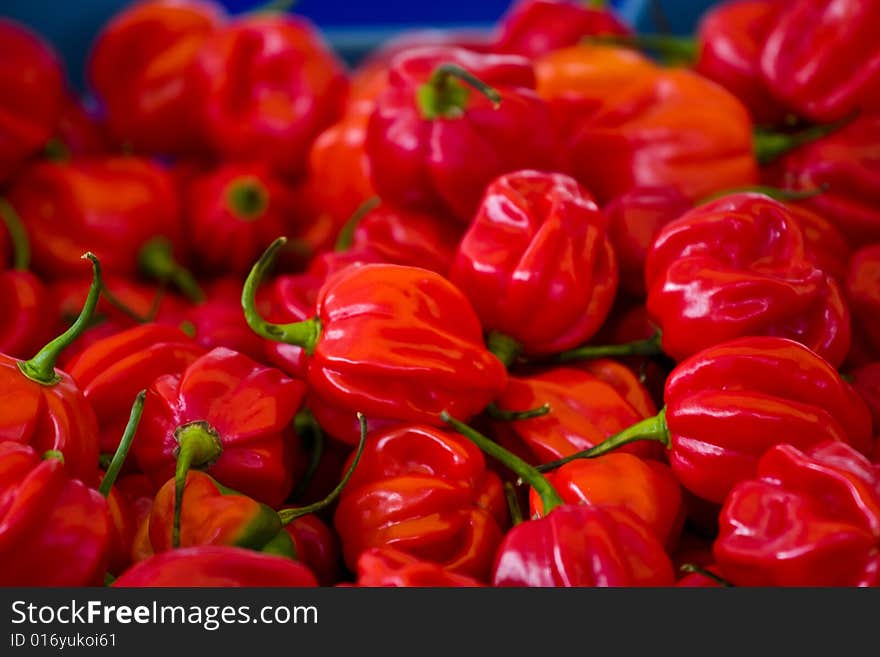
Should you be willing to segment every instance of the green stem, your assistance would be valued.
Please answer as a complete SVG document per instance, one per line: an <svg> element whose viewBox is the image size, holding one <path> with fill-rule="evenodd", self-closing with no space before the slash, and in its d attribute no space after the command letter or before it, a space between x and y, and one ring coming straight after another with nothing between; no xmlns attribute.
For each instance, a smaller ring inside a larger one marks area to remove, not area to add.
<svg viewBox="0 0 880 657"><path fill-rule="evenodd" d="M99 491L104 497L108 496L111 489L116 480L128 454L139 424L145 399L146 391L142 390L137 395L131 409L129 420L125 428L122 438L99 486Z"/></svg>
<svg viewBox="0 0 880 657"><path fill-rule="evenodd" d="M13 269L20 271L24 271L28 270L30 262L30 245L27 233L21 220L18 214L10 203L4 199L0 198L0 216L9 234L13 247Z"/></svg>
<svg viewBox="0 0 880 657"><path fill-rule="evenodd" d="M93 277L85 303L79 315L73 324L63 333L47 344L30 360L18 362L18 367L25 376L34 381L46 385L53 385L62 379L55 373L55 364L62 351L77 339L89 326L100 296L102 285L101 267L98 258L90 252L81 257L88 260L92 263Z"/></svg>
<svg viewBox="0 0 880 657"><path fill-rule="evenodd" d="M781 202L794 202L811 198L818 196L826 192L829 187L828 183L823 183L818 188L803 190L792 190L769 186L761 185L749 186L729 189L712 194L698 201L695 205L702 205L726 196L739 193L755 193L764 195Z"/></svg>
<svg viewBox="0 0 880 657"><path fill-rule="evenodd" d="M505 482L503 486L504 487L505 495L513 526L518 525L523 522L524 518L515 487L511 482Z"/></svg>
<svg viewBox="0 0 880 657"><path fill-rule="evenodd" d="M661 343L662 334L658 329L652 337L618 345L587 345L557 354L553 359L554 362L562 363L580 360L585 360L612 357L641 356L658 356L663 354Z"/></svg>
<svg viewBox="0 0 880 657"><path fill-rule="evenodd" d="M42 455L42 460L56 460L64 464L65 460L64 456L62 452L58 450L46 450Z"/></svg>
<svg viewBox="0 0 880 657"><path fill-rule="evenodd" d="M235 217L243 221L253 221L259 218L267 209L269 202L269 192L259 179L253 176L243 176L232 181L229 185L226 192L226 199L230 210Z"/></svg>
<svg viewBox="0 0 880 657"><path fill-rule="evenodd" d="M521 344L513 338L497 331L490 331L487 337L486 342L488 350L494 354L508 369L515 363L522 353L523 349Z"/></svg>
<svg viewBox="0 0 880 657"><path fill-rule="evenodd" d="M733 584L705 568L691 563L685 563L680 566L680 572L700 574L708 578L725 587L733 587Z"/></svg>
<svg viewBox="0 0 880 657"><path fill-rule="evenodd" d="M278 252L287 242L286 237L279 237L269 246L252 268L247 277L243 286L241 302L245 318L250 328L261 337L278 342L296 345L302 347L308 355L312 354L320 337L321 329L320 323L317 317L299 322L287 324L277 324L271 323L262 318L256 308L256 293L266 274L273 264Z"/></svg>
<svg viewBox="0 0 880 657"><path fill-rule="evenodd" d="M295 417L294 423L297 436L302 440L311 442L310 459L306 471L291 494L290 499L296 500L305 492L312 480L323 456L326 441L324 433L309 409L302 409Z"/></svg>
<svg viewBox="0 0 880 657"><path fill-rule="evenodd" d="M489 404L486 409L487 414L494 420L511 422L530 419L546 415L550 412L551 408L548 402L539 407L523 411L512 411L499 408L494 402Z"/></svg>
<svg viewBox="0 0 880 657"><path fill-rule="evenodd" d="M536 468L542 472L554 469L574 460L585 458L593 458L603 455L632 442L640 440L651 440L659 442L668 448L670 444L670 439L665 419L665 407L657 415L646 419L612 436L591 448L584 450L563 458L540 465Z"/></svg>
<svg viewBox="0 0 880 657"><path fill-rule="evenodd" d="M429 80L418 88L416 96L417 104L424 119L433 120L440 118L454 119L462 117L470 95L469 86L484 95L497 109L502 99L499 92L459 65L452 63L442 63L435 68Z"/></svg>
<svg viewBox="0 0 880 657"><path fill-rule="evenodd" d="M356 414L360 425L360 440L350 465L339 484L323 499L310 505L294 508L283 509L278 512L283 526L300 517L321 511L331 505L340 495L349 481L356 468L364 449L367 433L367 424L363 413Z"/></svg>
<svg viewBox="0 0 880 657"><path fill-rule="evenodd" d="M360 205L346 222L340 231L335 242L334 250L340 252L348 250L353 245L355 231L362 219L381 203L379 196L373 196L365 201Z"/></svg>
<svg viewBox="0 0 880 657"><path fill-rule="evenodd" d="M174 259L172 245L167 239L159 237L151 240L142 247L139 254L139 264L142 271L162 283L172 282L188 299L197 304L204 302L206 297L193 274Z"/></svg>
<svg viewBox="0 0 880 657"><path fill-rule="evenodd" d="M497 460L508 468L524 482L531 486L538 494L541 499L545 515L549 513L554 508L563 504L563 500L547 479L535 468L514 454L467 425L452 417L444 410L440 416L443 421L476 444L483 452Z"/></svg>
<svg viewBox="0 0 880 657"><path fill-rule="evenodd" d="M175 501L172 536L172 547L179 547L182 504L187 476L191 466L205 466L217 460L222 453L222 445L219 435L215 429L205 421L197 421L179 426L175 431L175 438L179 444L176 451L175 488Z"/></svg>
<svg viewBox="0 0 880 657"><path fill-rule="evenodd" d="M755 157L760 165L767 165L773 162L783 155L801 146L821 139L841 129L853 121L856 115L854 114L837 121L826 124L811 126L795 133L779 133L759 128L755 129L753 139Z"/></svg>

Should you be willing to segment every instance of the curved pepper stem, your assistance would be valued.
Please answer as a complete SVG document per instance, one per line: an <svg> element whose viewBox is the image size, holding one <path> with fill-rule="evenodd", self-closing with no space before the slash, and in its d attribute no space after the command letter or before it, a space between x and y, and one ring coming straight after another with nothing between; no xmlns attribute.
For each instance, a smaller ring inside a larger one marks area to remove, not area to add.
<svg viewBox="0 0 880 657"><path fill-rule="evenodd" d="M143 272L163 283L171 282L189 299L194 303L201 303L205 301L205 295L193 274L177 262L173 256L171 243L165 238L158 237L151 240L142 247L139 253L139 266Z"/></svg>
<svg viewBox="0 0 880 657"><path fill-rule="evenodd" d="M380 205L380 198L377 196L373 196L362 203L353 213L343 226L338 235L333 249L337 252L346 251L352 246L356 229L360 222L367 214Z"/></svg>
<svg viewBox="0 0 880 657"><path fill-rule="evenodd" d="M544 472L557 468L576 459L593 458L606 454L632 442L640 440L651 440L659 442L668 448L671 442L665 419L665 407L657 415L646 419L610 437L604 441L590 448L560 459L537 466L537 470Z"/></svg>
<svg viewBox="0 0 880 657"><path fill-rule="evenodd" d="M724 587L733 587L732 583L707 569L691 563L685 563L680 566L679 571L687 573L694 573L702 575L714 581Z"/></svg>
<svg viewBox="0 0 880 657"><path fill-rule="evenodd" d="M515 486L509 481L503 484L507 504L513 527L523 522L524 517Z"/></svg>
<svg viewBox="0 0 880 657"><path fill-rule="evenodd" d="M444 422L476 444L483 452L494 458L507 467L523 481L532 487L539 494L546 515L554 508L563 504L562 498L540 471L492 440L467 425L452 417L445 411L439 415Z"/></svg>
<svg viewBox="0 0 880 657"><path fill-rule="evenodd" d="M242 176L232 181L228 186L226 192L226 200L230 210L234 216L240 220L248 222L258 219L267 209L269 202L269 192L259 179L254 176Z"/></svg>
<svg viewBox="0 0 880 657"><path fill-rule="evenodd" d="M288 324L277 324L271 323L262 318L256 308L256 293L264 277L275 261L278 252L287 242L287 237L279 237L268 247L250 271L243 286L241 302L245 318L250 328L261 337L274 341L300 346L304 349L307 355L313 354L321 332L320 321L316 318Z"/></svg>
<svg viewBox="0 0 880 657"><path fill-rule="evenodd" d="M306 470L290 497L294 500L298 499L305 491L313 478L322 458L326 441L324 433L311 411L303 408L294 418L294 425L297 436L302 440L311 442L310 459Z"/></svg>
<svg viewBox="0 0 880 657"><path fill-rule="evenodd" d="M65 463L65 459L63 453L58 450L46 450L42 455L42 460L56 460L63 464Z"/></svg>
<svg viewBox="0 0 880 657"><path fill-rule="evenodd" d="M30 245L27 233L19 216L11 204L4 199L0 198L0 216L9 234L13 247L13 269L20 271L24 271L28 270L30 263Z"/></svg>
<svg viewBox="0 0 880 657"><path fill-rule="evenodd" d="M753 139L755 157L760 165L770 164L785 154L803 145L808 144L823 138L841 129L853 121L857 114L856 113L832 123L811 126L795 133L781 133L759 128L755 129Z"/></svg>
<svg viewBox="0 0 880 657"><path fill-rule="evenodd" d="M825 193L830 187L828 183L822 183L820 186L812 189L796 190L785 189L771 186L759 185L735 188L733 188L715 193L705 197L695 204L699 206L724 197L730 195L740 193L754 193L761 194L778 201L783 202L793 202L810 199Z"/></svg>
<svg viewBox="0 0 880 657"><path fill-rule="evenodd" d="M360 439L355 453L353 457L352 462L341 480L333 490L323 499L310 505L296 508L284 509L278 512L282 525L286 525L300 517L321 511L331 505L340 495L349 481L357 466L364 449L367 435L367 424L363 413L356 414L360 425Z"/></svg>
<svg viewBox="0 0 880 657"><path fill-rule="evenodd" d="M97 257L89 251L81 257L91 262L93 271L93 277L85 303L78 317L68 329L45 346L30 360L18 362L18 367L27 378L44 385L53 385L62 380L55 371L55 364L62 351L79 337L89 326L100 296L102 287L102 279L100 263Z"/></svg>
<svg viewBox="0 0 880 657"><path fill-rule="evenodd" d="M217 460L222 453L222 445L218 432L211 425L204 421L197 421L179 426L175 431L175 438L179 444L176 451L175 488L175 500L172 535L172 547L179 547L182 504L187 476L191 466L206 466Z"/></svg>
<svg viewBox="0 0 880 657"><path fill-rule="evenodd" d="M119 445L107 469L98 489L102 496L107 497L118 476L128 454L139 424L143 409L146 394L146 390L142 390L137 395L131 409L130 416Z"/></svg>
<svg viewBox="0 0 880 657"><path fill-rule="evenodd" d="M539 407L522 411L515 411L500 409L494 402L489 404L486 409L487 413L493 420L510 422L530 419L540 417L549 413L551 409L550 403L546 403Z"/></svg>
<svg viewBox="0 0 880 657"><path fill-rule="evenodd" d="M452 63L442 63L435 68L429 80L418 88L416 94L417 104L424 119L435 120L439 118L456 119L463 116L470 93L468 86L483 94L497 109L502 99L501 94L496 90L459 65Z"/></svg>
<svg viewBox="0 0 880 657"><path fill-rule="evenodd" d="M662 334L658 329L652 337L618 345L588 345L559 353L553 358L554 362L561 363L610 357L645 356L659 356L664 354L661 346Z"/></svg>

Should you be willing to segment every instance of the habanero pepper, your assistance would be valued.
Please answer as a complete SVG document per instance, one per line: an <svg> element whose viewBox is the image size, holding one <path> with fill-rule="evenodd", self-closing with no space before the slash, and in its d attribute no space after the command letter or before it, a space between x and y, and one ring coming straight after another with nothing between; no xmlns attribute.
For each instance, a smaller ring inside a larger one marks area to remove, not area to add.
<svg viewBox="0 0 880 657"><path fill-rule="evenodd" d="M94 412L70 375L56 368L55 364L61 352L82 334L90 320L97 304L102 284L100 263L93 254L87 253L82 257L91 261L93 278L86 301L77 320L63 333L51 341L27 361L0 353L0 388L3 392L3 411L0 415L0 440L28 444L41 454L48 451L57 452L63 456L66 473L85 482L93 482L97 476L98 460L98 425Z"/></svg>
<svg viewBox="0 0 880 657"><path fill-rule="evenodd" d="M377 194L386 202L428 211L452 214L465 224L469 223L488 183L503 173L525 168L556 170L559 162L557 141L547 106L535 93L535 75L529 60L515 55L483 54L452 47L427 47L404 51L392 60L388 74L388 86L378 97L368 125L366 145L372 181Z"/></svg>
<svg viewBox="0 0 880 657"><path fill-rule="evenodd" d="M68 93L62 109L62 112L52 137L44 149L44 155L49 159L65 161L76 158L97 157L109 154L114 151L103 117L98 115L98 111L88 99Z"/></svg>
<svg viewBox="0 0 880 657"><path fill-rule="evenodd" d="M496 553L491 582L494 587L590 587L669 586L675 582L672 564L660 541L641 518L625 507L608 505L565 504L555 489L541 473L489 439L445 413L444 420L478 446L482 451L498 460L538 492L545 516L521 522L508 531Z"/></svg>
<svg viewBox="0 0 880 657"><path fill-rule="evenodd" d="M103 584L108 556L110 524L107 503L99 493L73 477L59 452L50 451L42 458L34 447L3 439L0 443L0 583L4 586L33 586L68 587L97 586Z"/></svg>
<svg viewBox="0 0 880 657"><path fill-rule="evenodd" d="M355 587L400 587L404 588L427 587L483 587L487 585L471 577L450 571L441 565L422 559L388 546L370 548L361 553L357 561Z"/></svg>
<svg viewBox="0 0 880 657"><path fill-rule="evenodd" d="M315 575L320 586L333 586L338 582L341 576L341 569L342 559L339 539L335 532L316 513L311 513L296 518L284 525L284 529L289 535L294 547L294 551L298 559L307 565ZM280 513L284 512L286 507L282 507Z"/></svg>
<svg viewBox="0 0 880 657"><path fill-rule="evenodd" d="M831 364L798 342L780 337L745 337L710 347L679 363L667 379L664 394L665 405L658 415L633 426L593 448L539 467L547 471L577 458L595 457L635 440L658 440L667 446L670 465L682 486L701 499L720 505L737 483L754 475L759 458L771 447L784 442L805 449L827 440L846 443L861 453L869 453L873 446L871 416L866 404Z"/></svg>
<svg viewBox="0 0 880 657"><path fill-rule="evenodd" d="M340 538L345 561L352 570L356 570L360 554L372 547L392 547L419 558L439 564L446 570L485 581L489 576L495 552L507 523L507 510L500 477L487 468L482 453L470 442L449 431L427 426L405 425L375 432L369 436L363 454L347 488L343 491L333 517L333 524Z"/></svg>
<svg viewBox="0 0 880 657"><path fill-rule="evenodd" d="M529 354L552 354L572 348L593 336L605 320L615 298L618 280L617 260L607 232L607 220L588 191L567 175L521 170L500 176L489 184L468 229L460 241L448 278L469 298L491 340L506 342L501 359L511 364L519 351Z"/></svg>
<svg viewBox="0 0 880 657"><path fill-rule="evenodd" d="M439 412L448 407L463 417L472 417L488 405L506 385L507 375L504 365L485 347L479 319L462 292L441 275L422 268L387 264L370 264L346 268L331 276L319 291L315 313L309 320L283 325L270 323L260 317L255 307L255 292L285 240L279 237L254 266L242 290L242 304L248 324L261 337L302 347L308 356L307 381L311 393L339 409L364 413L372 419L440 425Z"/></svg>
<svg viewBox="0 0 880 657"><path fill-rule="evenodd" d="M853 317L853 327L873 353L880 355L880 243L861 248L852 254L849 264L846 280L846 293Z"/></svg>
<svg viewBox="0 0 880 657"><path fill-rule="evenodd" d="M825 442L804 448L783 444L775 446L762 456L753 477L739 483L727 497L719 518L720 532L713 546L713 553L725 576L736 586L878 586L880 580L880 471L859 452L842 442Z"/></svg>
<svg viewBox="0 0 880 657"><path fill-rule="evenodd" d="M202 545L194 547L177 549L152 556L135 564L119 576L110 586L118 588L141 587L197 587L201 588L246 587L318 587L316 578L307 566L290 558L256 552L248 549L229 546Z"/></svg>

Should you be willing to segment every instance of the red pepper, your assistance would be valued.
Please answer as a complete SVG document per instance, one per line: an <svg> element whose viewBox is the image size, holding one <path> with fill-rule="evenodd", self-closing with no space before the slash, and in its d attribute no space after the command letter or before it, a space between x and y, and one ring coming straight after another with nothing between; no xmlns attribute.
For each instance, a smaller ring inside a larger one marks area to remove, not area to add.
<svg viewBox="0 0 880 657"><path fill-rule="evenodd" d="M551 411L545 415L511 422L504 420L493 422L493 432L503 444L522 454L515 444L522 443L531 462L543 463L564 457L597 444L628 427L655 414L657 410L649 394L632 371L615 361L603 359L584 363L580 366L553 367L537 373L510 377L507 388L495 401L495 405L501 412L515 412L549 405ZM627 450L643 457L661 457L662 451L655 445L645 443L630 445Z"/></svg>
<svg viewBox="0 0 880 657"><path fill-rule="evenodd" d="M589 192L568 176L525 170L503 175L489 184L469 228L461 240L448 278L469 297L486 331L502 334L507 341L513 341L512 349L530 354L553 354L573 347L591 338L607 317L617 290L618 275L616 258L607 231L607 222Z"/></svg>
<svg viewBox="0 0 880 657"><path fill-rule="evenodd" d="M192 466L203 470L224 485L271 506L282 504L305 465L300 443L293 429L292 421L302 402L306 387L300 382L288 378L277 370L260 365L247 357L224 348L216 348L197 360L180 374L161 376L148 388L144 414L133 451L138 465L158 487L174 476L181 494L187 470Z"/></svg>
<svg viewBox="0 0 880 657"><path fill-rule="evenodd" d="M205 545L174 550L153 556L136 564L119 576L113 583L112 587L197 587L201 588L244 587L318 587L316 577L304 564L285 557L263 554L248 549L226 546Z"/></svg>
<svg viewBox="0 0 880 657"><path fill-rule="evenodd" d="M128 403L139 391L146 388L161 376L179 374L206 352L178 329L153 323L148 323L115 334L92 343L68 364L67 371L81 389L86 399L94 410L100 427L100 449L102 453L114 453L129 417Z"/></svg>
<svg viewBox="0 0 880 657"><path fill-rule="evenodd" d="M51 160L68 160L74 158L95 157L109 154L113 150L105 123L91 103L72 94L68 94L52 138L44 150Z"/></svg>
<svg viewBox="0 0 880 657"><path fill-rule="evenodd" d="M664 227L654 241L646 260L647 308L662 333L662 346L665 353L678 361L706 348L740 336L775 335L798 340L835 365L843 362L850 345L850 324L849 311L837 282L807 258L801 228L785 206L763 195L746 193L729 195L697 207Z"/></svg>
<svg viewBox="0 0 880 657"><path fill-rule="evenodd" d="M450 425L508 468L535 489L540 497L545 516L520 523L508 531L496 553L491 582L493 586L576 587L668 586L673 584L674 576L671 562L660 542L645 522L627 508L618 506L565 504L550 482L537 471L514 455L464 424L444 413L444 418Z"/></svg>
<svg viewBox="0 0 880 657"><path fill-rule="evenodd" d="M845 237L838 227L821 214L805 205L804 201L786 202L786 206L803 233L805 253L810 260L840 283L845 281L848 262L851 255L850 248Z"/></svg>
<svg viewBox="0 0 880 657"><path fill-rule="evenodd" d="M46 144L53 133L61 114L65 90L65 78L60 61L53 49L28 27L6 18L0 17L0 41L3 45L3 54L0 60L0 87L4 91L0 100L0 184L4 184L14 176L30 157L36 155Z"/></svg>
<svg viewBox="0 0 880 657"><path fill-rule="evenodd" d="M720 516L720 532L713 548L714 555L727 578L736 586L880 586L880 471L861 454L841 442L824 442L804 449L786 444L771 448L761 459L754 477L737 485L727 498Z"/></svg>
<svg viewBox="0 0 880 657"><path fill-rule="evenodd" d="M612 453L593 459L573 461L548 474L547 478L567 504L585 504L593 506L613 506L627 508L644 521L661 543L670 551L677 543L685 518L681 489L671 469L666 464L650 460L643 460L636 456L624 453ZM543 515L540 496L533 488L530 494L531 515Z"/></svg>
<svg viewBox="0 0 880 657"><path fill-rule="evenodd" d="M132 157L113 157L90 159L62 164L46 162L33 165L23 172L9 191L9 201L19 214L29 234L35 270L49 278L80 275L80 257L87 249L95 252L107 272L133 276L138 272L139 259L146 244L155 238L165 238L175 245L180 243L179 208L172 180L162 168L148 161Z"/></svg>
<svg viewBox="0 0 880 657"><path fill-rule="evenodd" d="M875 27L880 21L880 2L869 0L793 0L783 4L766 37L761 57L761 68L765 81L775 96L798 114L816 122L836 121L858 111L874 111L880 109L880 85L877 81L876 72L880 66L880 49L877 45Z"/></svg>
<svg viewBox="0 0 880 657"><path fill-rule="evenodd" d="M190 83L196 96L196 110L199 130L216 155L226 160L261 160L286 177L294 178L304 173L310 145L317 135L340 116L347 90L347 82L343 65L309 21L297 16L267 12L238 18L215 33L200 47L195 59Z"/></svg>
<svg viewBox="0 0 880 657"><path fill-rule="evenodd" d="M880 140L880 113L862 115L822 138L803 145L787 154L767 171L769 181L794 190L808 190L824 188L824 192L802 202L836 225L846 236L854 248L880 239L880 162L876 154Z"/></svg>
<svg viewBox="0 0 880 657"><path fill-rule="evenodd" d="M349 484L342 494L334 516L334 525L340 537L346 563L354 571L361 553L372 547L390 546L417 557L440 564L444 569L485 581L488 577L496 549L502 538L502 529L506 524L507 510L500 478L487 468L482 453L467 440L446 431L426 426L406 425L372 434Z"/></svg>
<svg viewBox="0 0 880 657"><path fill-rule="evenodd" d="M873 426L875 434L880 434L880 362L875 362L864 365L853 370L850 374L852 381L852 385L866 403L871 411L873 422Z"/></svg>
<svg viewBox="0 0 880 657"><path fill-rule="evenodd" d="M110 523L106 501L99 493L72 477L61 456L54 452L41 461L39 449L4 439L0 444L0 581L5 586L33 586L66 587L97 586L103 583L107 560Z"/></svg>
<svg viewBox="0 0 880 657"><path fill-rule="evenodd" d="M371 548L362 552L357 561L357 587L444 587L483 587L487 585L471 577L450 571L438 564L418 558L388 546Z"/></svg>
<svg viewBox="0 0 880 657"><path fill-rule="evenodd" d="M576 458L598 456L633 440L652 439L666 443L670 464L681 485L703 500L720 504L738 482L753 476L760 456L772 446L785 442L804 449L830 439L846 443L861 453L869 453L873 446L870 412L856 392L829 363L799 343L775 336L738 339L706 349L680 363L666 380L665 406L657 416L627 429L594 448L540 467L548 470Z"/></svg>
<svg viewBox="0 0 880 657"><path fill-rule="evenodd" d="M331 528L315 514L308 514L297 518L283 526L292 540L297 558L309 567L315 575L320 586L331 586L337 583L341 576L341 568L342 560L339 538Z"/></svg>
<svg viewBox="0 0 880 657"><path fill-rule="evenodd" d="M546 105L536 96L534 70L527 59L511 55L482 54L453 47L415 48L401 53L393 60L388 75L388 88L377 98L376 107L369 121L366 145L373 183L378 194L385 202L436 212L453 214L464 223L469 223L487 184L504 173L524 168L556 170L558 162L556 137Z"/></svg>
<svg viewBox="0 0 880 657"><path fill-rule="evenodd" d="M676 586L681 587L714 588L718 587L729 586L729 584L715 572L718 568L717 564L711 564L705 568L689 569L684 571L688 573L677 581Z"/></svg>
<svg viewBox="0 0 880 657"><path fill-rule="evenodd" d="M630 35L631 29L600 3L587 3L569 0L517 0L501 18L495 31L494 48L499 52L515 54L535 58L558 49L576 45L586 37L600 35Z"/></svg>
<svg viewBox="0 0 880 657"><path fill-rule="evenodd" d="M89 83L104 106L109 130L117 142L128 146L139 152L177 154L198 153L201 149L197 134L197 121L194 111L197 96L189 78L194 59L205 42L226 21L223 7L208 0L147 0L126 7L112 17L98 35L87 64Z"/></svg>
<svg viewBox="0 0 880 657"><path fill-rule="evenodd" d="M81 334L88 324L96 306L102 283L100 265L96 257L90 252L83 257L92 261L93 279L86 302L78 319L69 329L50 342L29 360L20 360L5 354L0 354L0 388L3 392L3 411L0 415L0 440L29 444L40 454L47 451L58 452L63 456L66 473L85 482L93 482L97 476L98 458L98 426L94 412L69 374L55 368L55 364L61 351Z"/></svg>
<svg viewBox="0 0 880 657"><path fill-rule="evenodd" d="M483 332L477 316L461 291L440 275L422 268L385 264L373 264L346 268L330 278L320 290L314 318L287 325L271 324L260 317L254 306L254 295L285 239L279 239L266 251L245 282L242 299L248 324L264 338L301 346L309 354L307 380L311 392L339 409L363 413L372 419L439 425L439 412L449 407L464 418L478 414L506 385L507 374L503 364L483 345Z"/></svg>
<svg viewBox="0 0 880 657"><path fill-rule="evenodd" d="M850 259L846 281L846 291L853 318L854 332L858 333L866 345L876 354L880 354L880 296L880 243L858 249Z"/></svg>

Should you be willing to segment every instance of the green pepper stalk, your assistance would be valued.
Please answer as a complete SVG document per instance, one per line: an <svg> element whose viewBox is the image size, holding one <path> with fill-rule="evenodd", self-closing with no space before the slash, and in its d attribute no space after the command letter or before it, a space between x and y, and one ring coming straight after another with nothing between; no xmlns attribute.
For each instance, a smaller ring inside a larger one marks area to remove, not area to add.
<svg viewBox="0 0 880 657"><path fill-rule="evenodd" d="M99 491L104 497L108 496L111 489L116 480L128 454L139 424L143 409L146 394L146 390L142 390L137 395L131 409L130 417L124 431L123 436L99 486Z"/></svg>
<svg viewBox="0 0 880 657"><path fill-rule="evenodd" d="M499 92L457 64L449 63L442 63L435 68L429 80L418 88L416 94L417 105L424 119L435 120L440 118L455 119L462 117L470 95L470 87L482 94L497 108L502 99Z"/></svg>

